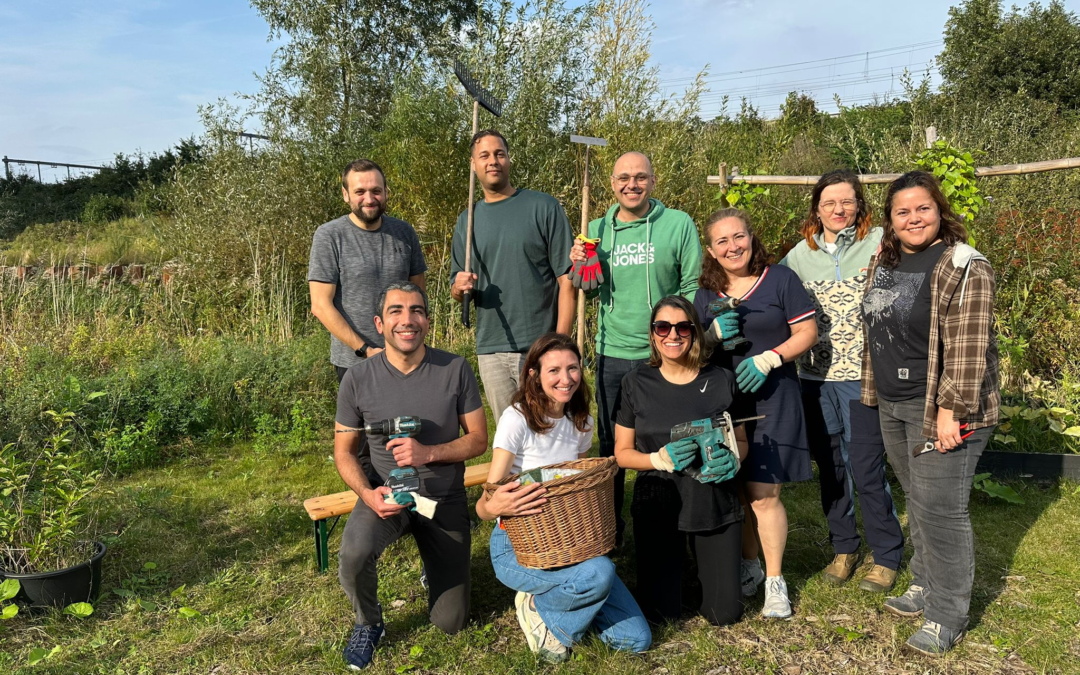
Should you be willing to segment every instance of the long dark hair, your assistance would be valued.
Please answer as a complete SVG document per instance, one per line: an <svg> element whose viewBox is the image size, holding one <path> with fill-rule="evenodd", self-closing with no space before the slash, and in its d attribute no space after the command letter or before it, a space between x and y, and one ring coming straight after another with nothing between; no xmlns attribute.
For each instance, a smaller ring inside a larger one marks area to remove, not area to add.
<svg viewBox="0 0 1080 675"><path fill-rule="evenodd" d="M863 240L871 228L872 219L871 209L865 200L862 185L855 173L846 169L841 169L824 174L813 188L809 214L801 226L801 233L805 239L810 250L817 250L818 246L814 237L823 231L824 226L818 213L822 191L827 187L843 183L850 185L854 190L857 207L855 222L857 242Z"/></svg>
<svg viewBox="0 0 1080 675"><path fill-rule="evenodd" d="M580 365L581 355L575 342L567 336L556 332L550 332L543 335L535 341L527 353L522 368L519 387L512 396L511 403L517 406L524 416L530 430L538 434L546 433L554 427L555 422L548 417L548 397L543 389L540 377L540 361L543 356L551 351L564 350L572 352L576 357ZM575 428L580 432L588 432L592 430L588 425L590 393L583 372L579 386L564 409L564 415L572 420Z"/></svg>
<svg viewBox="0 0 1080 675"><path fill-rule="evenodd" d="M910 188L921 187L927 191L939 209L939 218L940 222L938 238L948 246L967 241L968 235L961 219L955 213L941 189L937 178L925 171L912 171L904 174L889 185L885 201L883 218L884 234L878 259L879 264L888 268L894 268L900 263L900 242L892 226L891 214L894 198L899 192Z"/></svg>
<svg viewBox="0 0 1080 675"><path fill-rule="evenodd" d="M700 369L705 365L708 354L705 349L704 342L704 332L693 306L685 297L677 295L671 295L663 298L653 306L648 326L649 334L650 354L648 365L652 367L659 367L662 363L662 359L657 349L653 338L652 325L660 309L666 307L672 308L684 312L693 326L692 339L687 356L690 364Z"/></svg>
<svg viewBox="0 0 1080 675"><path fill-rule="evenodd" d="M745 211L735 208L723 208L710 215L705 226L706 243L711 248L711 227L718 222L727 218L736 218L742 221L751 239L750 274L758 277L771 262L771 257L764 245L754 233L749 217ZM726 272L717 260L707 251L703 258L701 271L698 286L720 293L726 292L729 282Z"/></svg>

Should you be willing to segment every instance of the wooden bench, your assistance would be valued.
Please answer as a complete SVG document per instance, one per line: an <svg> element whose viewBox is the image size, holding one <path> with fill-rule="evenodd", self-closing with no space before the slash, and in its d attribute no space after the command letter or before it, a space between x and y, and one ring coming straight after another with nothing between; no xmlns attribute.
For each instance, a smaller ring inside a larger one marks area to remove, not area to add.
<svg viewBox="0 0 1080 675"><path fill-rule="evenodd" d="M304 506L313 523L316 565L320 573L327 571L329 565L328 540L340 516L351 513L357 503L358 495L350 489L346 491L305 500ZM490 463L465 467L464 486L469 487L483 484L487 479ZM327 522L332 517L334 521L328 529Z"/></svg>

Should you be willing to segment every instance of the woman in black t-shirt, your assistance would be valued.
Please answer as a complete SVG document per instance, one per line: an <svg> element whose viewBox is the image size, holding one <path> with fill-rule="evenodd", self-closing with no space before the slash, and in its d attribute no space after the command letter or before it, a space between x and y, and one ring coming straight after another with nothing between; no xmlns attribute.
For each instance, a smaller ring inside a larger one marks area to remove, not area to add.
<svg viewBox="0 0 1080 675"><path fill-rule="evenodd" d="M692 305L682 296L668 296L655 305L650 321L650 360L625 376L615 428L615 455L621 467L638 470L631 509L635 544L638 600L647 618L655 622L678 619L682 606L682 570L688 539L696 558L703 595L699 612L717 626L732 623L741 618L740 559L743 512L733 478L747 449L742 425L735 429L736 444L719 432L671 441L672 428L680 424L713 418L733 409L737 390L732 371L706 364L702 330ZM713 458L706 463L703 458L707 453Z"/></svg>

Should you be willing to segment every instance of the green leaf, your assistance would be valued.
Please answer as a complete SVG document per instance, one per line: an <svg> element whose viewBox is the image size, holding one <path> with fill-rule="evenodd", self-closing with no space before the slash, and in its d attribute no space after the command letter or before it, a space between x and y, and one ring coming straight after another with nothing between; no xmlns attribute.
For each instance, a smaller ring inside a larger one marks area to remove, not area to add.
<svg viewBox="0 0 1080 675"><path fill-rule="evenodd" d="M146 562L143 566L144 571L145 570L153 570L157 568L157 567L156 563L152 562Z"/></svg>
<svg viewBox="0 0 1080 675"><path fill-rule="evenodd" d="M28 665L34 665L49 655L49 652L43 648L38 647L31 650L28 656Z"/></svg>
<svg viewBox="0 0 1080 675"><path fill-rule="evenodd" d="M130 597L134 597L135 593L129 590L121 588L114 588L112 592L118 596L127 598Z"/></svg>
<svg viewBox="0 0 1080 675"><path fill-rule="evenodd" d="M81 618L86 618L93 614L94 610L93 606L89 603L84 602L69 604L63 611L63 613Z"/></svg>
<svg viewBox="0 0 1080 675"><path fill-rule="evenodd" d="M138 603L142 609L148 612L154 611L158 608L157 604L153 602L139 599Z"/></svg>
<svg viewBox="0 0 1080 675"><path fill-rule="evenodd" d="M4 620L8 620L14 618L18 613L18 607L13 604L11 605L4 606L2 610L0 610L0 619Z"/></svg>
<svg viewBox="0 0 1080 675"><path fill-rule="evenodd" d="M178 613L186 618L192 619L193 618L197 618L201 616L200 612L192 608L188 607L181 607L178 609Z"/></svg>
<svg viewBox="0 0 1080 675"><path fill-rule="evenodd" d="M186 584L184 584L174 590L169 594L173 598L178 598L183 596L186 592Z"/></svg>
<svg viewBox="0 0 1080 675"><path fill-rule="evenodd" d="M991 480L987 480L980 484L979 489L992 497L998 498L1016 504L1024 504L1025 502L1022 497L1011 488Z"/></svg>
<svg viewBox="0 0 1080 675"><path fill-rule="evenodd" d="M415 645L410 648L409 659L415 659L421 656L424 652L424 648L419 645Z"/></svg>
<svg viewBox="0 0 1080 675"><path fill-rule="evenodd" d="M1000 411L1005 414L1006 417L1014 417L1019 414L1021 410L1021 406L1010 406L1002 405L1000 407Z"/></svg>
<svg viewBox="0 0 1080 675"><path fill-rule="evenodd" d="M1067 428L1063 431L1063 435L1074 437L1080 437L1080 426L1075 426Z"/></svg>
<svg viewBox="0 0 1080 675"><path fill-rule="evenodd" d="M1048 421L1050 430L1056 433L1062 434L1064 432L1065 428L1058 420L1051 418Z"/></svg>
<svg viewBox="0 0 1080 675"><path fill-rule="evenodd" d="M976 474L973 479L973 483L978 483L986 479L991 477L992 475L990 472L984 473Z"/></svg>
<svg viewBox="0 0 1080 675"><path fill-rule="evenodd" d="M20 589L20 584L18 580L12 579L8 579L0 583L0 602L9 600L15 597L18 593Z"/></svg>
<svg viewBox="0 0 1080 675"><path fill-rule="evenodd" d="M96 391L98 392L93 392L89 394L86 398L87 401L91 401L96 399L107 395L107 393L103 391Z"/></svg>
<svg viewBox="0 0 1080 675"><path fill-rule="evenodd" d="M738 204L742 196L739 192L735 191L730 191L726 196L728 202L730 206L734 207Z"/></svg>
<svg viewBox="0 0 1080 675"><path fill-rule="evenodd" d="M416 666L412 664L404 664L397 667L395 670L396 673L403 673L408 672L416 668Z"/></svg>

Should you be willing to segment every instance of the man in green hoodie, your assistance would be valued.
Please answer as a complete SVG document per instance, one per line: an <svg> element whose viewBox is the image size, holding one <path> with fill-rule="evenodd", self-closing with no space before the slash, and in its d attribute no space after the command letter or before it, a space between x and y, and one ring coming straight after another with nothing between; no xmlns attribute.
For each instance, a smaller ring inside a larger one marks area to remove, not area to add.
<svg viewBox="0 0 1080 675"><path fill-rule="evenodd" d="M589 296L599 294L598 327L596 339L597 368L595 384L598 410L597 422L601 457L614 455L614 426L620 398L622 377L649 359L649 319L653 305L665 296L677 294L692 299L697 287L701 258L701 247L697 227L687 213L667 208L658 200L650 198L656 182L649 158L640 152L628 152L619 157L613 168L611 186L617 201L603 217L589 223L589 235L597 240L596 250L604 281ZM622 517L624 472L620 470L615 483L615 506L617 517L617 541L621 544L625 523ZM584 263L587 254L580 239L571 251L571 261Z"/></svg>

